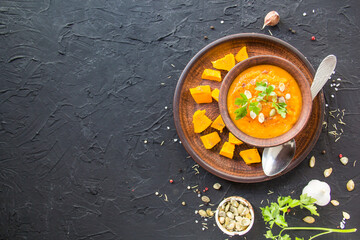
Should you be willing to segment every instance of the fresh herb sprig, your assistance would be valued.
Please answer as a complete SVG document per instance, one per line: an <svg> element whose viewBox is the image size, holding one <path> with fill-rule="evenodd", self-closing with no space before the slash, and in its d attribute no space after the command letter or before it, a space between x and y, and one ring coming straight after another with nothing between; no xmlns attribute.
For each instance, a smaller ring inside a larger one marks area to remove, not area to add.
<svg viewBox="0 0 360 240"><path fill-rule="evenodd" d="M266 224L268 224L270 229L264 235L267 239L278 240L291 240L291 237L287 234L282 235L283 231L294 230L310 230L323 231L320 233L312 236L308 239L311 240L319 236L335 232L340 233L350 233L358 231L356 228L350 229L338 229L315 227L289 227L285 219L285 215L288 211L289 207L290 208L298 207L308 209L312 215L319 216L317 209L314 203L316 199L310 197L305 194L301 194L300 199L292 199L290 196L286 197L278 197L277 202L273 202L268 206L261 208L263 218ZM274 235L272 231L274 224L282 228L278 235ZM295 240L304 240L304 238L300 238L296 237Z"/></svg>
<svg viewBox="0 0 360 240"><path fill-rule="evenodd" d="M286 118L287 110L287 104L285 103L274 103L273 101L272 105L281 116L282 118Z"/></svg>
<svg viewBox="0 0 360 240"><path fill-rule="evenodd" d="M265 101L265 102L269 101L269 97L275 97L276 95L276 93L274 91L275 87L273 85L269 85L265 82L256 82L256 86L255 90L260 91L262 92L257 95L257 101Z"/></svg>
<svg viewBox="0 0 360 240"><path fill-rule="evenodd" d="M249 108L249 111L253 111L254 112L258 115L261 109L258 106L259 103L257 102L250 102L250 101L244 93L240 93L240 98L236 98L235 100L235 104L241 107L237 109L236 109L234 113L235 113L235 120L238 120L246 116L247 114L247 108Z"/></svg>

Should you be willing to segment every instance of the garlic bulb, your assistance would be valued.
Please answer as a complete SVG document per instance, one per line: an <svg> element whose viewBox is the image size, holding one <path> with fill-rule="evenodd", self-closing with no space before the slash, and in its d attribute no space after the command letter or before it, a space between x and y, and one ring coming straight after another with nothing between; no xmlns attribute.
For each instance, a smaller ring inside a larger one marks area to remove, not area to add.
<svg viewBox="0 0 360 240"><path fill-rule="evenodd" d="M274 26L278 24L280 20L280 15L275 11L271 11L265 16L264 20L264 24L262 28L263 30L265 27L266 26Z"/></svg>
<svg viewBox="0 0 360 240"><path fill-rule="evenodd" d="M307 194L307 196L309 196L315 199L316 199L315 205L316 204L320 206L324 206L326 205L330 202L331 198L330 193L331 190L329 185L325 182L324 182L317 180L312 180L307 184L309 185L305 186L302 192L302 194Z"/></svg>

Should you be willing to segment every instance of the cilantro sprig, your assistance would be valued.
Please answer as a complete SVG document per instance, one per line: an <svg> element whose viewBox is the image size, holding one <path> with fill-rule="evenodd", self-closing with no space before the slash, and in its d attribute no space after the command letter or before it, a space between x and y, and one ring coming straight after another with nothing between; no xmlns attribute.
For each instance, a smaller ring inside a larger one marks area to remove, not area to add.
<svg viewBox="0 0 360 240"><path fill-rule="evenodd" d="M272 105L281 116L282 118L286 118L287 110L287 104L285 103L274 103L273 101Z"/></svg>
<svg viewBox="0 0 360 240"><path fill-rule="evenodd" d="M263 218L265 222L269 227L269 230L264 235L266 239L279 240L291 240L291 237L287 234L282 235L283 231L292 230L310 230L323 231L320 233L312 236L308 239L310 240L322 235L328 234L333 232L344 233L350 233L358 231L356 228L350 229L338 229L315 227L289 227L285 219L285 216L288 211L288 209L298 207L308 209L312 215L320 216L318 215L317 208L313 203L317 200L310 197L305 194L301 194L300 199L293 199L289 196L285 197L278 197L277 202L273 202L268 206L261 208ZM272 231L274 224L283 229L277 234L279 235L274 235ZM304 240L304 238L300 238L296 237L295 240Z"/></svg>
<svg viewBox="0 0 360 240"><path fill-rule="evenodd" d="M257 102L250 102L250 101L244 93L240 93L240 98L236 98L235 103L236 105L240 106L239 108L235 110L235 120L238 120L246 116L247 114L247 110L249 107L249 111L253 111L254 112L258 115L261 110L259 106L258 107L259 103Z"/></svg>
<svg viewBox="0 0 360 240"><path fill-rule="evenodd" d="M275 87L274 85L269 85L265 82L256 82L256 86L255 90L260 91L262 92L258 94L257 101L265 101L265 102L269 101L269 97L273 97L277 95L276 94L275 91L274 93Z"/></svg>

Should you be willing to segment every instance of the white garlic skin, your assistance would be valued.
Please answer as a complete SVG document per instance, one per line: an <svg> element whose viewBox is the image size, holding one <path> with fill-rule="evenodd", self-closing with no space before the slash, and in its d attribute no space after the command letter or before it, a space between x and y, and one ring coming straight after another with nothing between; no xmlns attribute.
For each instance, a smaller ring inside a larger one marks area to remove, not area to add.
<svg viewBox="0 0 360 240"><path fill-rule="evenodd" d="M263 30L265 27L266 26L274 26L278 24L280 20L280 15L275 11L271 11L265 16L264 20L264 24L262 28Z"/></svg>

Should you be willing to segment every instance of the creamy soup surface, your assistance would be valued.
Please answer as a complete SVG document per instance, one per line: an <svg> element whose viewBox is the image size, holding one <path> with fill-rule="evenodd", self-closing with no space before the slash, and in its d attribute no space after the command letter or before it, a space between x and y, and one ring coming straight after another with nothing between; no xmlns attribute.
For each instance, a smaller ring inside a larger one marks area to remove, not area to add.
<svg viewBox="0 0 360 240"><path fill-rule="evenodd" d="M279 67L271 65L259 65L250 68L241 73L234 81L230 87L227 98L228 110L230 117L237 127L243 132L251 136L259 138L271 138L279 136L289 131L298 120L302 107L302 98L300 89L295 79L286 71ZM241 119L237 119L237 112L239 108L246 108L246 116L244 112ZM254 111L250 111L250 105L258 107ZM237 99L241 99L243 105L235 103ZM246 99L241 96L246 96ZM247 100L247 103L243 103Z"/></svg>

